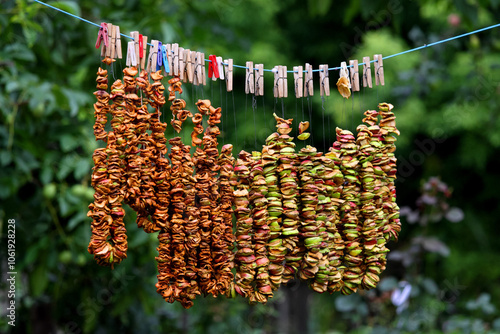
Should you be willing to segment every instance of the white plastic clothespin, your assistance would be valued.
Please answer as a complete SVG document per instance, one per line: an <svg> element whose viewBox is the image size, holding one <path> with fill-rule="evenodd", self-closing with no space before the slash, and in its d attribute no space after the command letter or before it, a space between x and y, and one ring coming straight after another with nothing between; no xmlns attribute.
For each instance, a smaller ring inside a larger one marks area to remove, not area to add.
<svg viewBox="0 0 500 334"><path fill-rule="evenodd" d="M222 57L218 56L219 57L216 57L217 62L219 74L219 78L220 80L224 80L225 78L224 73L223 62Z"/></svg>
<svg viewBox="0 0 500 334"><path fill-rule="evenodd" d="M137 61L136 57L134 41L129 41L131 42L128 42L127 52L126 65L127 67L132 66L137 66Z"/></svg>
<svg viewBox="0 0 500 334"><path fill-rule="evenodd" d="M233 59L227 59L223 62L227 65L224 65L226 82L226 86L227 92L229 92L233 91Z"/></svg>

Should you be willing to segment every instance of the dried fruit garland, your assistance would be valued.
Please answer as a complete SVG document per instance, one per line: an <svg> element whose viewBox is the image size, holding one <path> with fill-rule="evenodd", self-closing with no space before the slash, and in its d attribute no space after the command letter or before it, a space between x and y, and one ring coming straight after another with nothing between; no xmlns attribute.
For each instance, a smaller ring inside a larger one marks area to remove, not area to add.
<svg viewBox="0 0 500 334"><path fill-rule="evenodd" d="M95 150L92 185L95 189L94 202L89 207L92 234L88 249L99 264L112 266L119 263L126 257L127 245L123 204L128 204L137 214L137 225L149 233L158 232L158 276L157 290L167 302L179 301L185 308L191 307L197 295L241 295L253 303L266 303L276 289L295 278L303 279L318 293L340 291L345 294L375 287L386 264L387 240L396 239L400 230L399 213L395 195L396 161L394 154L397 131L392 104L379 103L379 111L367 110L355 137L349 130L336 129L337 139L325 155L309 145L297 152L291 136L292 120L275 117L278 130L267 138L261 152L240 152L236 160L232 154L233 145L223 145L219 152L217 138L220 134L221 109L213 107L209 100L199 100L195 115L186 109L186 102L176 95L182 94L182 84L178 76L168 80L168 99L173 118L170 123L178 134L189 117L193 123L190 146L177 137L168 140L171 147L168 153L164 134L167 124L160 120L161 109L166 102L161 72L148 73L129 66L124 71L123 81L116 80L108 93L107 71L98 68L94 132L96 139L106 142L106 147ZM299 125L299 139L308 139L308 121ZM111 117L111 131L105 131L109 113ZM203 118L207 119L207 129L202 128ZM107 57L104 62L109 65L112 61Z"/></svg>

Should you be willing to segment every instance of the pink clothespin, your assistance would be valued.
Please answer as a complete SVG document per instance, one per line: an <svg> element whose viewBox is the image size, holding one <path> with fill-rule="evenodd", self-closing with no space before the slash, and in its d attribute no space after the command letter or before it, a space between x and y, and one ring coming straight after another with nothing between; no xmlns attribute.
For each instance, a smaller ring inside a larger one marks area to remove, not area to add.
<svg viewBox="0 0 500 334"><path fill-rule="evenodd" d="M104 41L104 44L107 48L108 46L108 28L107 23L103 22L102 22L100 27L96 43L95 48L99 48L101 44L101 41Z"/></svg>

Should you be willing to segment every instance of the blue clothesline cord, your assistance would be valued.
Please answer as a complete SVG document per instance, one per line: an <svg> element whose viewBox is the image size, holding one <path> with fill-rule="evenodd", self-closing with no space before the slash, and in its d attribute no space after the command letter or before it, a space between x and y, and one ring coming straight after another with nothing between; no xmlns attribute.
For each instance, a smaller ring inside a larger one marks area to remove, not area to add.
<svg viewBox="0 0 500 334"><path fill-rule="evenodd" d="M384 60L426 48L445 43L454 40L478 33L484 31L500 27L500 23L493 25L449 38L431 43L411 49L387 56L381 58ZM48 4L43 2L39 0L32 0L38 3L65 14L100 28L100 25L70 13ZM233 65L233 67L245 69L248 69L248 67L240 65ZM120 32L120 35L126 38L132 39L134 38ZM338 70L342 67L333 67L328 69L327 71ZM265 69L262 71L272 72L273 70L269 69ZM317 72L322 71L319 69L315 69L311 72ZM293 69L286 72L289 73L294 73ZM359 63L357 66L364 65L364 63ZM348 69L354 65L348 65L347 67ZM371 60L370 63L376 62L376 60ZM148 45L153 46L151 43L147 43ZM205 59L206 62L211 62L207 59ZM226 66L228 64L222 63Z"/></svg>

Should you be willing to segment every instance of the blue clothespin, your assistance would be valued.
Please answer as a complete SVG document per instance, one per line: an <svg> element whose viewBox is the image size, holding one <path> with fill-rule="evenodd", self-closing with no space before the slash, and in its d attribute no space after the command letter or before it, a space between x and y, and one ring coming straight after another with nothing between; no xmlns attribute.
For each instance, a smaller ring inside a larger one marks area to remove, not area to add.
<svg viewBox="0 0 500 334"><path fill-rule="evenodd" d="M165 72L168 73L170 72L168 59L167 54L167 50L165 46L166 45L162 45L161 53L162 55L163 60L163 64L165 68Z"/></svg>
<svg viewBox="0 0 500 334"><path fill-rule="evenodd" d="M161 70L162 64L162 55L161 57L162 49L162 42L159 41L158 43L157 60L157 64L156 71Z"/></svg>

